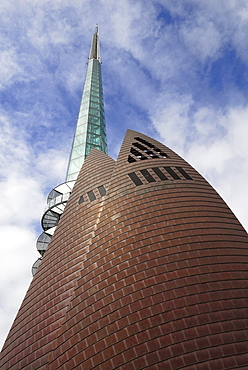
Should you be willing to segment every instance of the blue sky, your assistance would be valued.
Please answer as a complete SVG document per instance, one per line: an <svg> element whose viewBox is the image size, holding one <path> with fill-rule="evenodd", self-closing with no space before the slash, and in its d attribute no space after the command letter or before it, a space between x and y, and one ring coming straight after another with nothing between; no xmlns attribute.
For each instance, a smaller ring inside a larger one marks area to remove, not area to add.
<svg viewBox="0 0 248 370"><path fill-rule="evenodd" d="M0 341L3 342L31 280L31 266L38 256L35 245L40 232L40 219L45 206L46 196L54 186L63 181L79 107L92 35L96 22L99 26L109 153L112 157L116 157L127 127L142 132L166 144L191 163L216 189L232 209L244 226L248 230L247 210L248 206L247 188L248 170L247 146L248 138L248 48L247 44L248 24L248 0L163 0L159 1L123 0L2 0L0 6L0 125L1 129L0 144L1 188L0 211L1 258L0 267Z"/></svg>

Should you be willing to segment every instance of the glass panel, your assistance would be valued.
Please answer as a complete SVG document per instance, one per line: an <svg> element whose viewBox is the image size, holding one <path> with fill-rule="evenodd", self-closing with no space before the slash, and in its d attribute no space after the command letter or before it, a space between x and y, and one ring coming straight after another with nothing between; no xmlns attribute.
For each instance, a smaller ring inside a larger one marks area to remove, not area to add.
<svg viewBox="0 0 248 370"><path fill-rule="evenodd" d="M100 131L101 131L99 126L94 125L90 124L88 127L88 130L92 133L100 135Z"/></svg>
<svg viewBox="0 0 248 370"><path fill-rule="evenodd" d="M91 92L95 95L99 95L99 88L98 88L94 86L94 87L91 88Z"/></svg>
<svg viewBox="0 0 248 370"><path fill-rule="evenodd" d="M83 158L82 157L78 157L80 158L74 159L71 161L70 172L75 172L80 170L83 162Z"/></svg>
<svg viewBox="0 0 248 370"><path fill-rule="evenodd" d="M78 126L79 125L85 125L88 120L88 114L85 114L85 112L83 113L79 112Z"/></svg>
<svg viewBox="0 0 248 370"><path fill-rule="evenodd" d="M78 125L76 129L76 135L81 134L84 132L86 132L86 128L85 125Z"/></svg>
<svg viewBox="0 0 248 370"><path fill-rule="evenodd" d="M100 108L100 104L95 102L90 102L90 107L94 108L98 108L99 109Z"/></svg>
<svg viewBox="0 0 248 370"><path fill-rule="evenodd" d="M73 173L71 174L72 173L68 174L67 179L69 181L71 181L76 180L78 173L78 172Z"/></svg>
<svg viewBox="0 0 248 370"><path fill-rule="evenodd" d="M80 110L87 109L89 106L89 102L85 102L81 104Z"/></svg>
<svg viewBox="0 0 248 370"><path fill-rule="evenodd" d="M77 152L78 156L80 156L84 154L86 144L84 143L79 145L77 147L76 145L73 149L73 153L75 151L76 154Z"/></svg>
<svg viewBox="0 0 248 370"><path fill-rule="evenodd" d="M100 110L95 109L91 108L89 110L89 114L99 117L100 117Z"/></svg>
<svg viewBox="0 0 248 370"><path fill-rule="evenodd" d="M96 145L101 145L101 137L99 135L95 135L90 133L88 133L87 138L87 143L90 143Z"/></svg>
<svg viewBox="0 0 248 370"><path fill-rule="evenodd" d="M85 115L86 114L88 113L88 108L82 108L84 109L80 109L80 114L84 115L83 114Z"/></svg>
<svg viewBox="0 0 248 370"><path fill-rule="evenodd" d="M93 116L89 116L89 122L88 120L89 124L91 123L100 125L101 123L100 118L98 117Z"/></svg>
<svg viewBox="0 0 248 370"><path fill-rule="evenodd" d="M90 99L91 102L94 102L100 104L100 99L97 97L93 97L93 95Z"/></svg>
<svg viewBox="0 0 248 370"><path fill-rule="evenodd" d="M86 136L87 135L81 134L76 136L75 137L74 142L74 146L81 144L83 144L85 142Z"/></svg>

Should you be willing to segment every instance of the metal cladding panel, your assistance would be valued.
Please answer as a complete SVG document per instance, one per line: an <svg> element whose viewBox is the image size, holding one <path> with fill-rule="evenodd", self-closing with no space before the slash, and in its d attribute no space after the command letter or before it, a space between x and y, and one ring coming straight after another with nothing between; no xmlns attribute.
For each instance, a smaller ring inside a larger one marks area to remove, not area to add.
<svg viewBox="0 0 248 370"><path fill-rule="evenodd" d="M95 150L89 155L78 178L67 206L51 243L17 317L3 351L2 369L15 369L20 363L22 369L139 369L185 369L189 370L242 368L248 364L247 329L247 283L248 241L247 234L229 208L205 179L186 162L167 147L144 135L128 130L116 164L106 155ZM107 193L102 197L97 189L102 185ZM87 194L92 190L96 198L91 201Z"/></svg>

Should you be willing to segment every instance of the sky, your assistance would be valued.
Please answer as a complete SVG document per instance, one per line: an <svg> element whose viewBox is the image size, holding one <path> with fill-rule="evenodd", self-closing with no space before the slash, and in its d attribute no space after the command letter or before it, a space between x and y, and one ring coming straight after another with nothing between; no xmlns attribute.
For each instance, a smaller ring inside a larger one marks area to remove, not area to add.
<svg viewBox="0 0 248 370"><path fill-rule="evenodd" d="M48 0L1 0L0 9L0 219L1 254L0 265L0 348L3 343L32 279L31 268L39 255L36 249L36 241L41 232L40 220L46 204L46 198L51 189L64 181L67 163L78 113L92 35L98 22L101 44L101 54L109 155L116 159L125 132L128 128L141 132L162 142L183 157L209 181L228 204L245 228L248 229L248 199L247 194L248 172L248 42L248 0Z"/></svg>

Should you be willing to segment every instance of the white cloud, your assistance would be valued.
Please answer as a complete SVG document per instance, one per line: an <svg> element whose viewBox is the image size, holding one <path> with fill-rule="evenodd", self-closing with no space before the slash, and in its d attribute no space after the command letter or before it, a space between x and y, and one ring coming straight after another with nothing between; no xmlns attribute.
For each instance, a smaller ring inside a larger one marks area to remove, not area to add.
<svg viewBox="0 0 248 370"><path fill-rule="evenodd" d="M182 150L186 142L186 139L188 135L187 133L189 129L189 114L191 107L193 103L191 96L185 95L178 96L178 100L171 96L167 94L161 94L160 98L158 98L154 105L150 107L150 113L152 121L154 125L158 131L163 141L176 150Z"/></svg>
<svg viewBox="0 0 248 370"><path fill-rule="evenodd" d="M206 62L206 59L210 57L216 59L219 54L219 50L221 46L221 36L214 24L213 21L206 20L202 17L197 19L197 24L193 24L190 22L183 25L180 31L181 35L183 38L185 46L190 53L194 55L194 58L200 59L202 63Z"/></svg>
<svg viewBox="0 0 248 370"><path fill-rule="evenodd" d="M61 173L61 166L64 161L63 153L54 149L49 150L45 153L39 153L38 157L34 154L33 149L28 143L26 133L19 130L14 121L9 117L2 115L0 120L1 128L0 146L1 200L0 226L1 244L0 275L1 286L0 293L0 314L1 318L0 331L0 343L2 343L26 291L31 280L31 269L32 265L39 256L36 247L36 240L41 230L39 226L42 213L45 207L45 198L44 189L48 190L48 186L56 185Z"/></svg>
<svg viewBox="0 0 248 370"><path fill-rule="evenodd" d="M231 208L238 216L243 225L248 229L248 220L246 211L248 204L246 185L248 181L248 163L247 152L248 130L248 107L239 107L229 108L225 113L220 110L216 111L214 107L200 108L193 115L190 111L193 101L185 99L184 102L173 104L153 116L153 122L164 142L192 164L215 188L229 204Z"/></svg>
<svg viewBox="0 0 248 370"><path fill-rule="evenodd" d="M8 86L14 81L15 77L16 77L23 72L21 67L18 62L18 57L15 50L13 49L7 49L9 50L4 50L0 51L0 68L1 72L0 77L0 89L2 89L7 86Z"/></svg>
<svg viewBox="0 0 248 370"><path fill-rule="evenodd" d="M0 323L0 343L2 344L16 314L22 300L31 281L31 266L37 258L37 252L35 252L35 233L26 227L12 224L12 225L0 225L1 245L0 280L1 281L0 300L0 314L1 318ZM12 223L16 223L15 219Z"/></svg>

